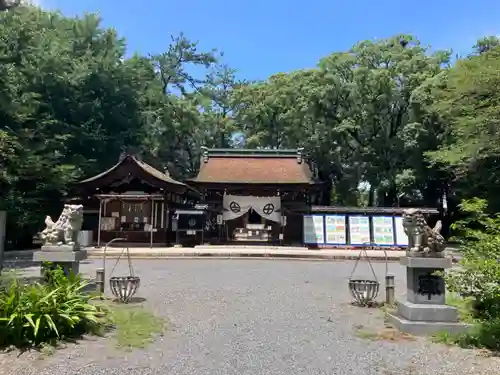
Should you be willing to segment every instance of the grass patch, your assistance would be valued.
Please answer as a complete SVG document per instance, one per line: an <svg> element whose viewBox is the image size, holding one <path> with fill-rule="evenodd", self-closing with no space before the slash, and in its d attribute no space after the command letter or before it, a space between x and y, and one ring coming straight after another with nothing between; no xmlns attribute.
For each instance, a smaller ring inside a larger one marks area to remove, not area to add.
<svg viewBox="0 0 500 375"><path fill-rule="evenodd" d="M370 331L366 329L361 328L355 330L355 335L359 338L367 340L377 340L377 333Z"/></svg>
<svg viewBox="0 0 500 375"><path fill-rule="evenodd" d="M415 337L411 335L402 332L388 325L381 329L377 330L369 329L361 325L354 327L355 334L358 338L374 341L394 341L392 342L401 341L415 341Z"/></svg>
<svg viewBox="0 0 500 375"><path fill-rule="evenodd" d="M477 320L474 318L473 299L471 298L463 298L458 295L454 293L447 293L446 298L446 304L453 307L457 308L460 321L466 323L473 324Z"/></svg>
<svg viewBox="0 0 500 375"><path fill-rule="evenodd" d="M112 335L115 339L118 347L126 349L143 348L154 341L155 336L162 334L166 328L166 322L162 319L156 316L142 306L137 306L122 304L114 304L108 304L110 311L110 322L114 330Z"/></svg>

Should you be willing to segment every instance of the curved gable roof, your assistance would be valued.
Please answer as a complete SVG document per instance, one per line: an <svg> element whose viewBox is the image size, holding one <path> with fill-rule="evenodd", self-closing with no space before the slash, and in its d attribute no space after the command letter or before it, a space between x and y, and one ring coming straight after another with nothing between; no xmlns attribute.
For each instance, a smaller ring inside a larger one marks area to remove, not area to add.
<svg viewBox="0 0 500 375"><path fill-rule="evenodd" d="M136 157L132 155L127 155L120 159L119 162L110 168L92 177L83 180L78 182L77 185L83 185L93 183L97 183L101 180L114 173L120 172L120 168L123 168L126 164L130 163L135 166L141 171L161 183L166 184L175 185L180 187L182 186L187 187L187 185L172 178L166 173L160 171L148 164L140 160Z"/></svg>

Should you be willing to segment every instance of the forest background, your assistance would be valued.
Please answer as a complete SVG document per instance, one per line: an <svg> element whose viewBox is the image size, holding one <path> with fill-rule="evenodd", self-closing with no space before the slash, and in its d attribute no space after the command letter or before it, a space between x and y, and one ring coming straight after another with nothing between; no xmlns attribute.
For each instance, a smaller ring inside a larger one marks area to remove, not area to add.
<svg viewBox="0 0 500 375"><path fill-rule="evenodd" d="M382 40L359 42L347 51L333 53L321 59L315 68L274 75L263 81L237 81L235 71L225 64L221 51L199 49L197 43L183 35L173 36L167 50L155 55L126 57L126 41L111 28L102 28L98 15L88 14L75 18L31 6L24 6L0 13L0 197L0 210L8 211L7 248L28 247L34 233L41 229L45 214L57 215L62 201L73 183L112 166L123 152L135 153L158 169L167 168L173 177L180 180L194 176L199 166L201 147L292 148L303 147L309 158L315 161L321 179L327 183L329 194L323 203L354 206L415 206L446 207L447 223L455 220L458 205L462 200L475 197L485 199L488 212L500 212L500 195L496 192L500 181L500 91L500 39L487 36L477 42L471 55L452 59L451 51L432 52L413 35L398 35Z"/></svg>

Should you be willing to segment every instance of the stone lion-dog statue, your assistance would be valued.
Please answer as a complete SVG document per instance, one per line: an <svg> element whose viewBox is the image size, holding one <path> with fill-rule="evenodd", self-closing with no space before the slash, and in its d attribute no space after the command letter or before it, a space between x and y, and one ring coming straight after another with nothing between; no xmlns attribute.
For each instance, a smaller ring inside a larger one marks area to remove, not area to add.
<svg viewBox="0 0 500 375"><path fill-rule="evenodd" d="M408 237L408 252L423 255L432 253L437 254L442 253L445 248L445 238L440 234L442 227L442 223L439 219L434 228L430 228L427 223L421 210L413 208L411 209L405 209L403 212L403 228Z"/></svg>
<svg viewBox="0 0 500 375"><path fill-rule="evenodd" d="M63 209L57 221L55 223L50 216L46 216L45 222L46 228L41 232L40 237L44 244L45 245L67 245L74 246L78 244L78 236L82 226L83 220L83 205L73 205L65 204Z"/></svg>

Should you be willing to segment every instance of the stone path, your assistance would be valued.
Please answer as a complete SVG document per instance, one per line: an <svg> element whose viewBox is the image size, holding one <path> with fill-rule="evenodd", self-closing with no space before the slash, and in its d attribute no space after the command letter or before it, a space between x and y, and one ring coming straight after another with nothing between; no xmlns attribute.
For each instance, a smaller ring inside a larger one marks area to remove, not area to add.
<svg viewBox="0 0 500 375"><path fill-rule="evenodd" d="M154 374L219 375L348 374L412 375L421 374L459 375L464 374L500 374L500 361L496 358L485 358L474 352L432 344L423 339L384 341L370 339L360 332L367 330L377 332L384 329L383 314L379 309L365 309L352 307L346 281L353 267L353 261L318 262L243 260L134 260L134 267L142 282L138 296L146 298L145 304L156 313L170 319L170 329L149 348L128 353L113 348L109 339L92 339L70 346L40 361L33 352L19 356L0 354L0 374L18 375L117 374L145 375ZM404 269L396 263L391 263L388 270L396 276L398 293L404 292ZM81 267L83 271L93 275L100 262L89 261ZM375 263L374 267L379 278L383 280L385 269L384 263ZM122 262L114 273L126 275L126 262ZM359 267L359 275L367 276L368 266L364 264ZM106 267L111 268L115 263L111 259Z"/></svg>

